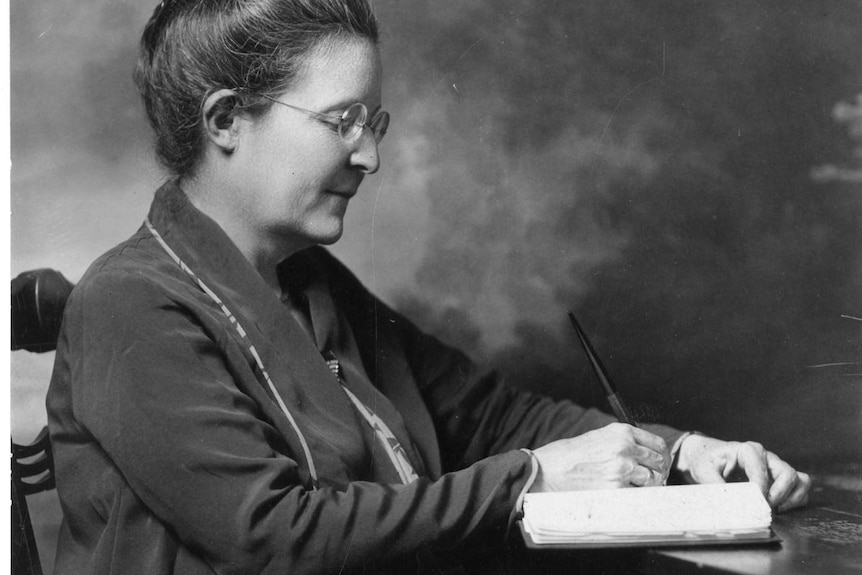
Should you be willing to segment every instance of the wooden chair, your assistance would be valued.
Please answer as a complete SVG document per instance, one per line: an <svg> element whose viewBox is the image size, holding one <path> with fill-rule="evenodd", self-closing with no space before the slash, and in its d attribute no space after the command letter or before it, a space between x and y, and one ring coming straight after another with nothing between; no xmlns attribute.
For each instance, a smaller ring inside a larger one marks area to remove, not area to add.
<svg viewBox="0 0 862 575"><path fill-rule="evenodd" d="M39 353L54 350L58 338L63 309L73 286L61 273L49 269L40 269L21 274L12 280L11 298L12 350L25 350ZM11 444L12 508L12 575L42 575L42 570L26 499L27 496L55 488L53 459L48 431L45 426L33 442L27 445Z"/></svg>

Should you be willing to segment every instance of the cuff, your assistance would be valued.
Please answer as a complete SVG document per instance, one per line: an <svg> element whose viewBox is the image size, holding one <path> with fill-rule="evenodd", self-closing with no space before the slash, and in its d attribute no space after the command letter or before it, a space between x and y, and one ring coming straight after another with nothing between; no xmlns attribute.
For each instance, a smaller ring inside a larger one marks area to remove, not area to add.
<svg viewBox="0 0 862 575"><path fill-rule="evenodd" d="M674 443L670 451L671 458L672 462L672 468L675 467L678 454L684 440L697 432L684 432Z"/></svg>
<svg viewBox="0 0 862 575"><path fill-rule="evenodd" d="M523 516L523 503L525 495L532 487L537 477L539 469L539 463L534 453L530 449L524 448L519 449L530 457L531 471L529 476L518 496L509 517L508 524L509 528L519 519Z"/></svg>
<svg viewBox="0 0 862 575"><path fill-rule="evenodd" d="M684 440L693 435L704 435L701 433L696 431L684 432L676 441L675 441L670 453L672 463L669 478L669 483L677 484L686 482L682 471L678 468L679 460L679 454Z"/></svg>

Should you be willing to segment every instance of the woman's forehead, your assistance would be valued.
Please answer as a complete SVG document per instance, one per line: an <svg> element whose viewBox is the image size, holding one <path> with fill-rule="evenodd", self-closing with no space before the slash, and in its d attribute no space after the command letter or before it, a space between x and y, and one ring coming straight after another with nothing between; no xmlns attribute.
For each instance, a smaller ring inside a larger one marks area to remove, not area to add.
<svg viewBox="0 0 862 575"><path fill-rule="evenodd" d="M349 37L331 37L316 44L303 59L301 67L290 86L284 94L305 100L310 99L333 106L361 101L368 104L367 100L380 100L382 73L379 51L376 43L364 38L351 36Z"/></svg>

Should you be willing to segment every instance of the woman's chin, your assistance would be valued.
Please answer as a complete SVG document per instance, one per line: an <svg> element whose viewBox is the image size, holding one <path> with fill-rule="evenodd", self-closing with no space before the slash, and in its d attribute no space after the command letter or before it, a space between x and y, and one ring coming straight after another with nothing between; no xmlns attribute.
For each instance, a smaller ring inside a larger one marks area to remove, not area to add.
<svg viewBox="0 0 862 575"><path fill-rule="evenodd" d="M289 253L316 245L330 245L335 243L343 236L343 221L339 218L338 221L327 222L326 225L306 226L302 229L298 230L294 228L282 228L276 232L273 239L285 251Z"/></svg>
<svg viewBox="0 0 862 575"><path fill-rule="evenodd" d="M333 222L329 225L323 226L313 231L315 232L309 235L314 244L327 245L331 245L337 242L342 237L344 229L343 222L344 221L339 218L337 222Z"/></svg>
<svg viewBox="0 0 862 575"><path fill-rule="evenodd" d="M325 237L320 239L314 243L321 245L330 245L334 244L341 238L342 234L340 232L339 234Z"/></svg>

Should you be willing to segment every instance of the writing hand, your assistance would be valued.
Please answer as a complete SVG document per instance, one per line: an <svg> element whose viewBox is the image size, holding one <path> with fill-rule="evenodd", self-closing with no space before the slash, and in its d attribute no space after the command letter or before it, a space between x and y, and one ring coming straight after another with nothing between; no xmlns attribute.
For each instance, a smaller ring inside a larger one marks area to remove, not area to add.
<svg viewBox="0 0 862 575"><path fill-rule="evenodd" d="M533 451L539 463L539 471L536 480L531 488L532 492L594 489L657 485L662 485L670 469L670 454L663 439L642 429L619 423L614 423L572 438L555 441Z"/></svg>
<svg viewBox="0 0 862 575"><path fill-rule="evenodd" d="M692 435L683 440L675 466L689 482L704 483L722 483L738 472L744 473L748 480L758 485L773 508L780 512L807 504L811 481L808 474L796 470L773 453L766 450L760 444L753 442L745 442L723 441L700 435Z"/></svg>

